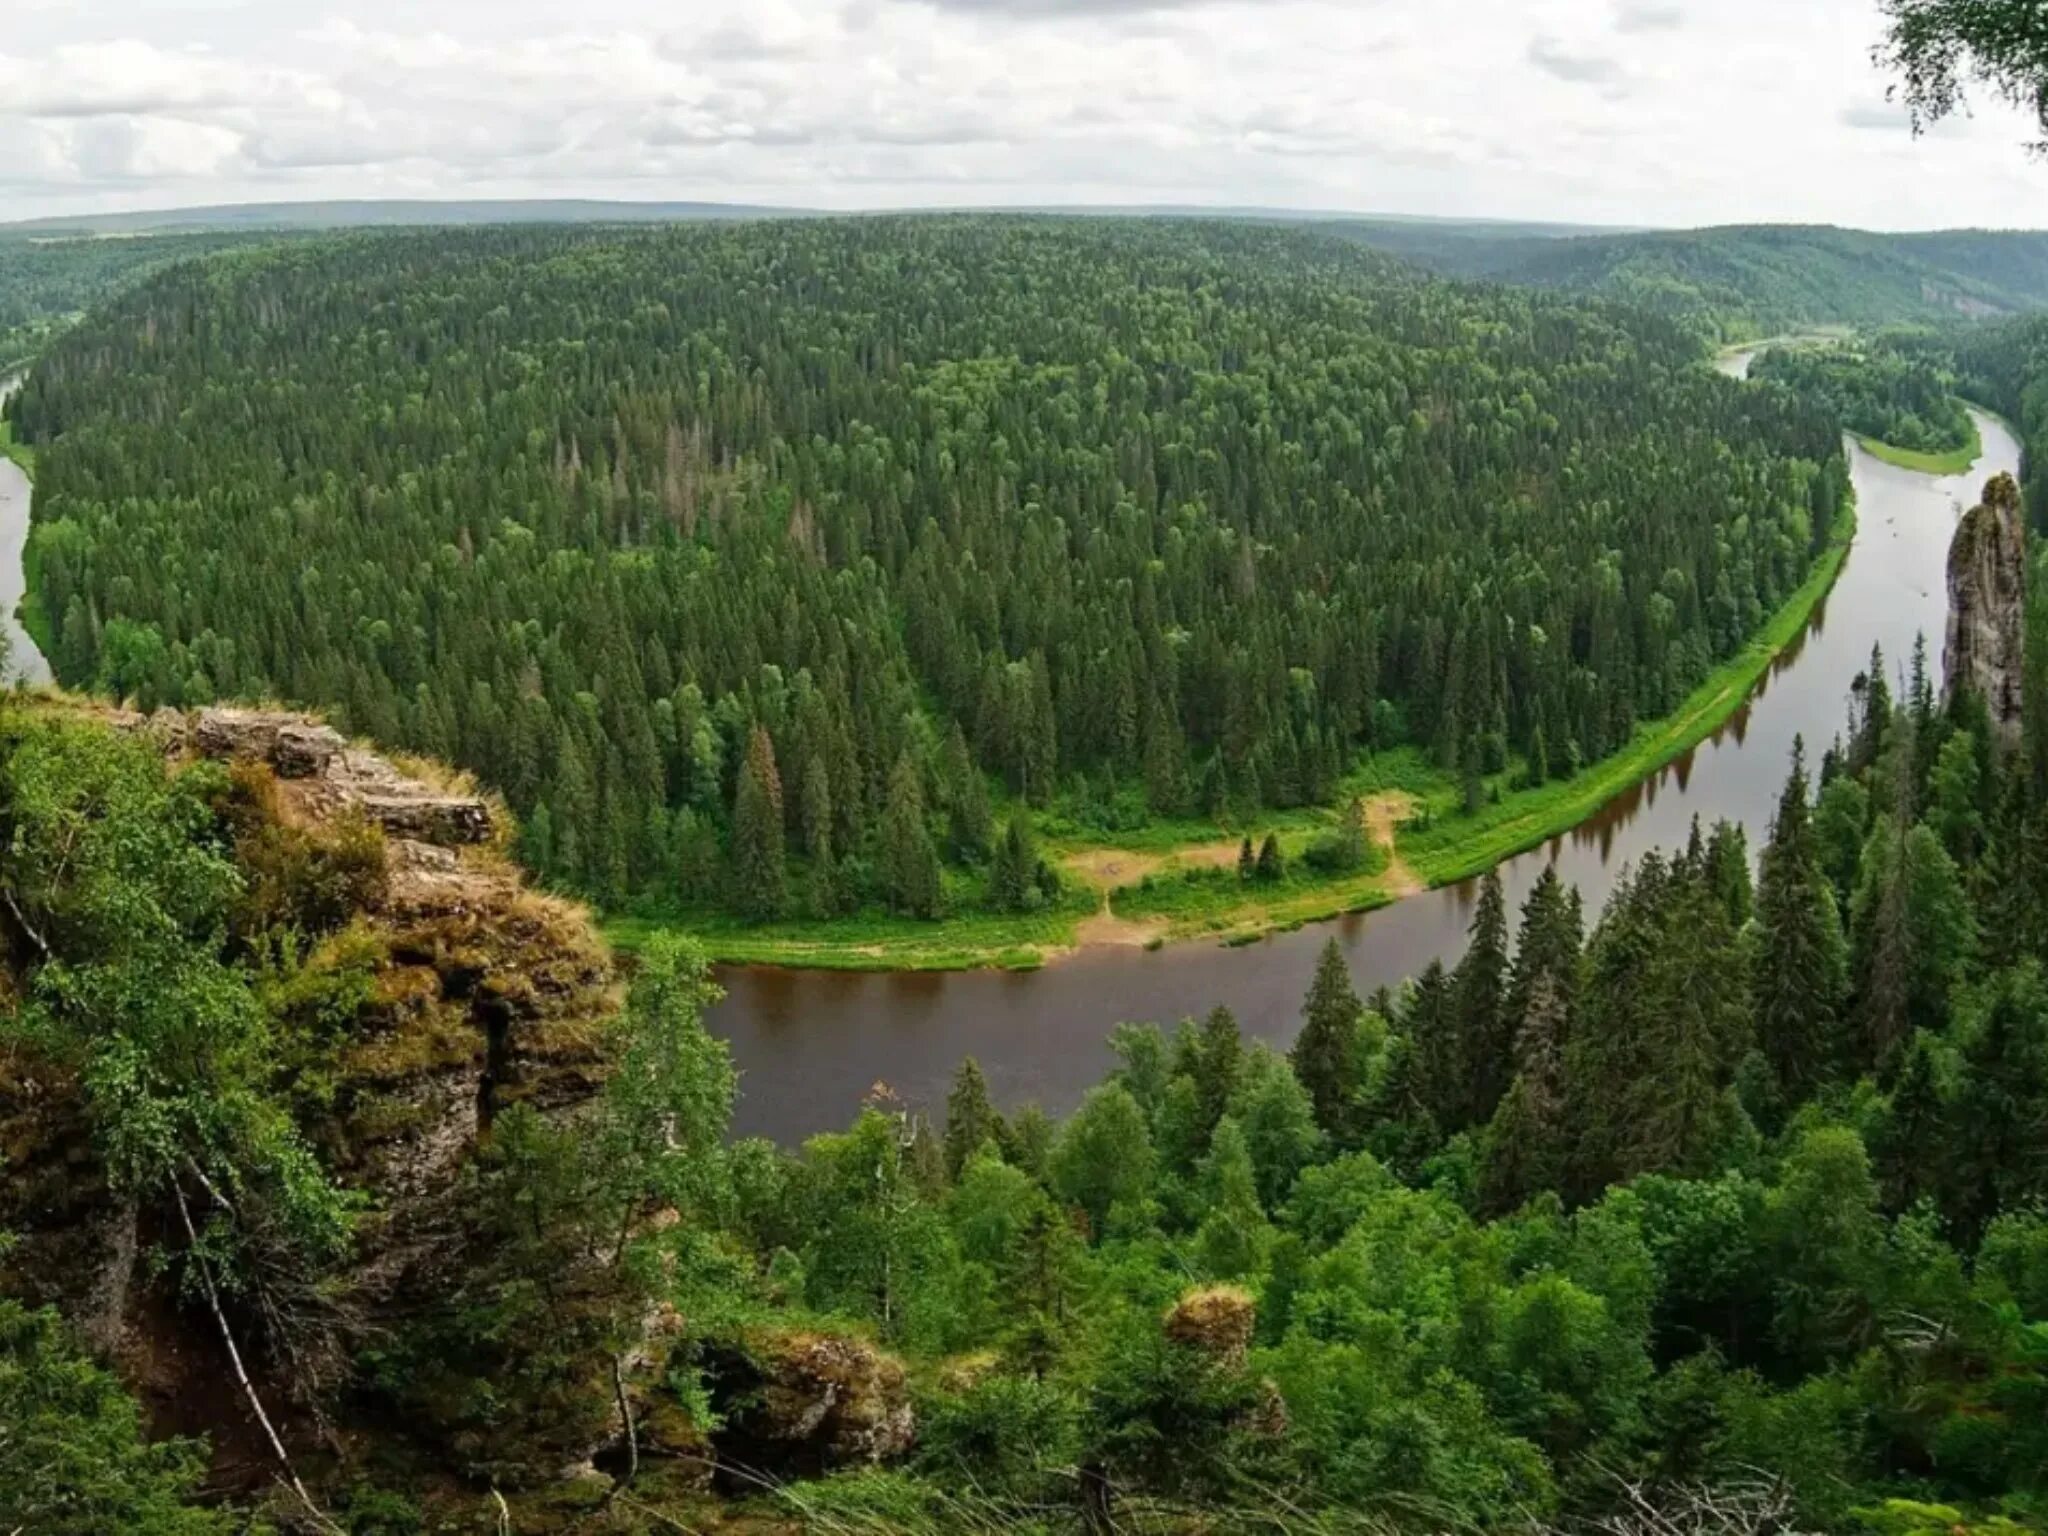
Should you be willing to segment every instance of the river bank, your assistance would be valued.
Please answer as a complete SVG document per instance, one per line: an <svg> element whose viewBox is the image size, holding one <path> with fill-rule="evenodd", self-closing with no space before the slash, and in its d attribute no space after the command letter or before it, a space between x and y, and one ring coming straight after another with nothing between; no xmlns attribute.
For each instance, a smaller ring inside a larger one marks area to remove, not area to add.
<svg viewBox="0 0 2048 1536"><path fill-rule="evenodd" d="M28 557L31 523L33 449L13 441L10 423L0 419L0 632L6 640L5 680L39 684L53 680L45 654L46 626L38 626L32 593L32 563ZM19 383L19 374L0 378L0 405L11 395Z"/></svg>
<svg viewBox="0 0 2048 1536"><path fill-rule="evenodd" d="M1122 840L1046 839L1045 850L1069 882L1070 896L1055 909L1014 916L974 911L934 923L869 914L835 921L751 926L713 912L613 918L603 924L608 940L630 953L661 931L684 927L718 963L849 971L1037 970L1098 948L1153 948L1206 939L1236 946L1339 917L1377 911L1407 897L1468 878L1571 829L1615 796L1660 770L1723 727L1788 648L1798 642L1839 576L1857 530L1853 495L1844 505L1813 571L1744 650L1722 663L1667 717L1639 725L1629 744L1569 779L1517 788L1525 766L1517 760L1482 781L1479 809L1466 811L1464 783L1408 749L1380 754L1357 766L1340 787L1337 805L1359 799L1374 830L1372 855L1359 870L1324 878L1305 868L1308 847L1335 828L1342 813L1334 807L1284 813L1234 829L1201 824L1149 828ZM1277 835L1293 875L1270 886L1238 879L1239 839L1260 839Z"/></svg>
<svg viewBox="0 0 2048 1536"><path fill-rule="evenodd" d="M857 972L765 966L722 966L718 976L727 994L708 1017L711 1029L729 1042L743 1081L735 1131L788 1142L845 1125L879 1081L907 1104L937 1111L961 1058L976 1057L998 1102L1064 1113L1115 1064L1106 1039L1118 1022L1199 1017L1218 1005L1232 1009L1248 1036L1282 1049L1292 1041L1320 950L1334 938L1362 992L1403 983L1435 960L1451 963L1463 952L1479 883L1454 880L1366 914L1346 915L1234 946L1198 939L1153 951L1129 947L1089 947L1030 974L992 970ZM1696 745L1627 786L1575 825L1498 867L1508 901L1517 909L1544 871L1553 870L1597 914L1622 870L1653 850L1682 846L1693 822L1726 819L1744 828L1753 851L1762 846L1797 737L1814 757L1843 727L1853 684L1881 644L1890 669L1903 665L1919 635L1938 651L1947 613L1943 574L1953 526L1991 474L2018 471L2019 444L2003 423L1979 414L1985 455L1961 477L1929 477L1888 465L1849 441L1858 530L1833 585L1730 716ZM1410 826L1401 846L1414 849L1422 829Z"/></svg>

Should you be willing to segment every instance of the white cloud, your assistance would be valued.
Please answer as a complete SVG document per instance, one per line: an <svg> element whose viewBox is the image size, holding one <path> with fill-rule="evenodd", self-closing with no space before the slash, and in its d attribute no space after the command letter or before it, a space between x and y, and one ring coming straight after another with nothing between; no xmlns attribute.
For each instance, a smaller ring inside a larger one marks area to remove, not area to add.
<svg viewBox="0 0 2048 1536"><path fill-rule="evenodd" d="M14 0L0 48L0 217L117 206L357 195L665 197L840 207L1044 203L1254 204L1628 223L1818 220L1891 226L2048 223L2048 171L2023 157L2028 126L1999 108L1920 140L1902 132L1867 55L1881 24L1875 0L1458 0L927 0L578 0L420 0L399 8L379 0Z"/></svg>

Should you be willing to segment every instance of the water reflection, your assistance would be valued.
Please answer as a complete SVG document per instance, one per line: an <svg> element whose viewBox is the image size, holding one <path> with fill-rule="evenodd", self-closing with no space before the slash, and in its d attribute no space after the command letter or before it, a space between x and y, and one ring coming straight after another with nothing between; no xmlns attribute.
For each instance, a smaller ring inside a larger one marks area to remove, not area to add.
<svg viewBox="0 0 2048 1536"><path fill-rule="evenodd" d="M853 975L736 969L723 976L729 992L711 1024L731 1041L744 1077L738 1129L788 1139L846 1124L871 1086L884 1080L910 1102L937 1105L961 1056L976 1055L1000 1100L1065 1111L1110 1065L1103 1038L1122 1019L1173 1020L1228 1004L1250 1033L1280 1046L1291 1039L1317 952L1333 933L1345 948L1361 990L1397 982L1461 950L1477 888L1469 883L1246 947L1175 946L1154 954L1122 950L1092 951L1033 975ZM1893 666L1903 666L1919 633L1937 654L1945 616L1942 574L1955 520L1990 473L2018 470L2019 447L2001 423L1979 417L1985 453L1968 475L1938 479L1910 474L1850 447L1859 508L1859 535L1832 595L1746 703L1719 731L1658 773L1619 795L1569 833L1502 866L1508 897L1517 906L1546 864L1580 887L1591 909L1604 901L1620 869L1650 849L1682 844L1693 818L1738 820L1760 846L1798 733L1819 752L1845 719L1850 684L1879 643Z"/></svg>

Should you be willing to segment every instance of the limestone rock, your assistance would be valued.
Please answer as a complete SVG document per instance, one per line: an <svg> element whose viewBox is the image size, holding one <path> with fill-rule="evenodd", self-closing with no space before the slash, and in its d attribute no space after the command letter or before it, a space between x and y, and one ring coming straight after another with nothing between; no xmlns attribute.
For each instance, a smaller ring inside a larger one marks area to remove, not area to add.
<svg viewBox="0 0 2048 1536"><path fill-rule="evenodd" d="M727 1356L716 1372L726 1422L716 1439L723 1462L788 1475L813 1474L837 1467L879 1463L906 1455L915 1442L915 1419L902 1364L872 1345L856 1338L801 1332L769 1332L749 1338L743 1352Z"/></svg>
<svg viewBox="0 0 2048 1536"><path fill-rule="evenodd" d="M2010 475L2000 474L1987 483L1981 503L1963 517L1952 543L1948 563L1949 612L1944 660L1944 700L1952 700L1959 691L1974 692L1983 699L1994 727L2008 746L2019 739L2021 715L2026 573L2024 523L2018 486Z"/></svg>
<svg viewBox="0 0 2048 1536"><path fill-rule="evenodd" d="M1220 1286L1196 1290L1183 1297L1167 1314L1163 1327L1168 1340L1199 1352L1219 1367L1233 1372L1245 1368L1256 1325L1256 1303L1249 1293L1236 1287Z"/></svg>

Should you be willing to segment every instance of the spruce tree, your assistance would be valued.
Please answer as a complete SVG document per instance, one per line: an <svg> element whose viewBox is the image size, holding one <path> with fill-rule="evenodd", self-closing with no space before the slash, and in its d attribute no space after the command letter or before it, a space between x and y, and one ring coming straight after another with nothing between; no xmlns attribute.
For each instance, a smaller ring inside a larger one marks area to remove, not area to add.
<svg viewBox="0 0 2048 1536"><path fill-rule="evenodd" d="M1260 846L1256 867L1257 878L1263 883L1277 883L1285 878L1286 870L1285 858L1276 833L1268 833Z"/></svg>
<svg viewBox="0 0 2048 1536"><path fill-rule="evenodd" d="M1490 871L1483 879L1465 956L1452 977L1452 1005L1459 1055L1469 1076L1466 1093L1449 1125L1457 1128L1490 1120L1512 1074L1513 1025L1505 1010L1509 962L1505 900L1498 871Z"/></svg>
<svg viewBox="0 0 2048 1536"><path fill-rule="evenodd" d="M1237 873L1240 881L1248 883L1255 878L1257 871L1257 859L1251 838L1248 834L1241 841L1237 862Z"/></svg>
<svg viewBox="0 0 2048 1536"><path fill-rule="evenodd" d="M1333 937L1323 948L1304 1007L1304 1027L1293 1045L1290 1058L1294 1073L1309 1096L1317 1123L1336 1145L1353 1146L1358 1132L1358 1095L1362 1086L1358 1056L1361 1007L1339 944Z"/></svg>
<svg viewBox="0 0 2048 1536"><path fill-rule="evenodd" d="M944 1162L948 1176L956 1181L967 1164L983 1145L992 1141L1000 1145L1003 1139L1004 1125L991 1100L984 1075L976 1059L970 1055L962 1061L948 1093L944 1137Z"/></svg>
<svg viewBox="0 0 2048 1536"><path fill-rule="evenodd" d="M1751 1003L1758 1043L1774 1071L1781 1092L1788 1102L1802 1102L1837 1069L1841 1052L1841 1011L1847 991L1847 952L1833 892L1821 868L1810 815L1803 742L1795 741L1793 762L1762 858L1756 894Z"/></svg>
<svg viewBox="0 0 2048 1536"><path fill-rule="evenodd" d="M1199 1181L1204 1216L1196 1236L1197 1263L1211 1279L1236 1279L1258 1271L1272 1236L1259 1202L1252 1160L1241 1128L1233 1117L1225 1116L1215 1128L1210 1150L1201 1167Z"/></svg>
<svg viewBox="0 0 2048 1536"><path fill-rule="evenodd" d="M897 912L923 919L937 917L941 903L941 870L926 820L922 779L915 760L907 752L900 757L891 776L883 832L883 873L889 904Z"/></svg>
<svg viewBox="0 0 2048 1536"><path fill-rule="evenodd" d="M770 921L785 914L787 899L782 790L772 740L764 727L756 724L749 735L748 748L735 793L732 815L731 875L736 908L755 921Z"/></svg>

